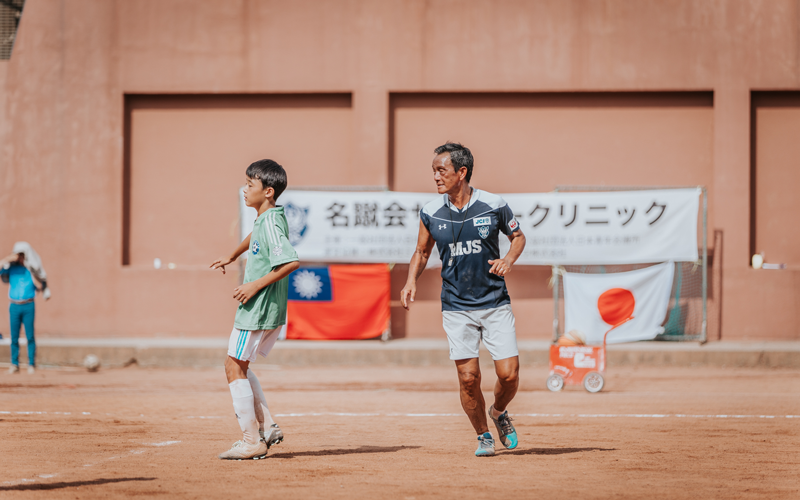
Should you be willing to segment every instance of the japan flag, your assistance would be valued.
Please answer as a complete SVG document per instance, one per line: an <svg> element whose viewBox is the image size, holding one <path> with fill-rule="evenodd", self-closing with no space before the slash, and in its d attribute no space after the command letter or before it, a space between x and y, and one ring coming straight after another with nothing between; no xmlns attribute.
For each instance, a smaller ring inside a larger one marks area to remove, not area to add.
<svg viewBox="0 0 800 500"><path fill-rule="evenodd" d="M638 270L620 273L598 274L564 273L565 327L565 331L579 330L585 334L588 344L602 344L604 334L613 328L606 339L609 344L653 339L663 330L662 325L665 321L671 293L675 266L672 261Z"/></svg>

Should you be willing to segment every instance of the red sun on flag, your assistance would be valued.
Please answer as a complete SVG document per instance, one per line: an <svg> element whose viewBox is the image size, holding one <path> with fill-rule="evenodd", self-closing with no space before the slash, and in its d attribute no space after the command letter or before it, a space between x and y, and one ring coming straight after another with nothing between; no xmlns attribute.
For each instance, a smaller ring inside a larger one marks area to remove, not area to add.
<svg viewBox="0 0 800 500"><path fill-rule="evenodd" d="M604 322L614 327L618 326L632 318L636 302L632 292L626 289L620 288L612 288L602 293L598 299L597 305L600 315Z"/></svg>

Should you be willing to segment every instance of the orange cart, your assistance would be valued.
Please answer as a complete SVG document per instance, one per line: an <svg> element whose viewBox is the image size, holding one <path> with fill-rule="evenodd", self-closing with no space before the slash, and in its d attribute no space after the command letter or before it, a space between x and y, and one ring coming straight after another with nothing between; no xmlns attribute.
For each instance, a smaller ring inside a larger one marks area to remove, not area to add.
<svg viewBox="0 0 800 500"><path fill-rule="evenodd" d="M555 392L562 390L565 384L572 385L582 385L589 393L596 393L602 390L604 386L604 376L606 364L606 338L611 331L633 318L629 318L614 326L604 334L602 346L579 345L571 346L551 345L549 358L550 374L546 383L548 390Z"/></svg>

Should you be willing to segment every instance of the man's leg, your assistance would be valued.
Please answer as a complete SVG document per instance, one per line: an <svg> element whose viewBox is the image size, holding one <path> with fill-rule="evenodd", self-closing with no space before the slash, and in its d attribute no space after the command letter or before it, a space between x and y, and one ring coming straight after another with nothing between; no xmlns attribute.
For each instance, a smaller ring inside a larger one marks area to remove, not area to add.
<svg viewBox="0 0 800 500"><path fill-rule="evenodd" d="M499 439L506 448L513 449L518 445L518 439L515 429L507 412L507 407L517 392L519 381L519 362L515 328L515 320L510 305L506 305L493 309L484 311L481 321L484 328L483 341L494 360L497 379L494 390L495 402L489 410L489 414L498 432Z"/></svg>
<svg viewBox="0 0 800 500"><path fill-rule="evenodd" d="M518 378L519 366L518 355L494 361L497 378L494 390L495 401L489 410L489 414L497 430L500 441L507 449L515 449L518 444L518 436L506 409L518 390Z"/></svg>
<svg viewBox="0 0 800 500"><path fill-rule="evenodd" d="M517 355L506 359L498 360L494 361L497 378L494 390L495 401L493 405L492 417L496 419L503 413L517 392L519 384L519 359Z"/></svg>
<svg viewBox="0 0 800 500"><path fill-rule="evenodd" d="M21 315L19 310L20 305L12 303L9 307L10 326L11 346L11 370L14 370L19 364L19 336L21 324Z"/></svg>
<svg viewBox="0 0 800 500"><path fill-rule="evenodd" d="M494 389L495 402L489 410L489 414L498 432L499 439L504 446L509 449L513 449L517 447L518 443L518 438L516 431L506 410L507 406L516 394L518 387L518 377L519 365L518 356L495 360L495 370L498 377Z"/></svg>
<svg viewBox="0 0 800 500"><path fill-rule="evenodd" d="M460 388L460 396L462 407L467 415L476 432L480 435L488 432L487 420L485 410L485 401L480 387L481 381L481 375L478 357L469 359L457 360L455 362L458 372Z"/></svg>
<svg viewBox="0 0 800 500"><path fill-rule="evenodd" d="M24 307L21 318L25 331L27 340L27 349L30 367L35 367L36 344L34 332L35 307L35 303L32 302L23 306Z"/></svg>

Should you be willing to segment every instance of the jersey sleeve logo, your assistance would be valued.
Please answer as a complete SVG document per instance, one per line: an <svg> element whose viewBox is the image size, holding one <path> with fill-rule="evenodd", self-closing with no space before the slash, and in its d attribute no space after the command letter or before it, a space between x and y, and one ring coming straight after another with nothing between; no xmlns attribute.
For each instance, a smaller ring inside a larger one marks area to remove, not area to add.
<svg viewBox="0 0 800 500"><path fill-rule="evenodd" d="M272 252L275 256L279 256L283 253L283 249L282 246L278 245L272 247Z"/></svg>
<svg viewBox="0 0 800 500"><path fill-rule="evenodd" d="M489 226L491 223L491 218L489 217L482 217L478 218L474 218L474 226Z"/></svg>
<svg viewBox="0 0 800 500"><path fill-rule="evenodd" d="M257 255L260 249L260 245L258 241L259 240L253 240L253 242L251 246L251 250L253 255Z"/></svg>
<svg viewBox="0 0 800 500"><path fill-rule="evenodd" d="M509 228L513 231L517 229L518 227L518 223L514 217L508 224Z"/></svg>

